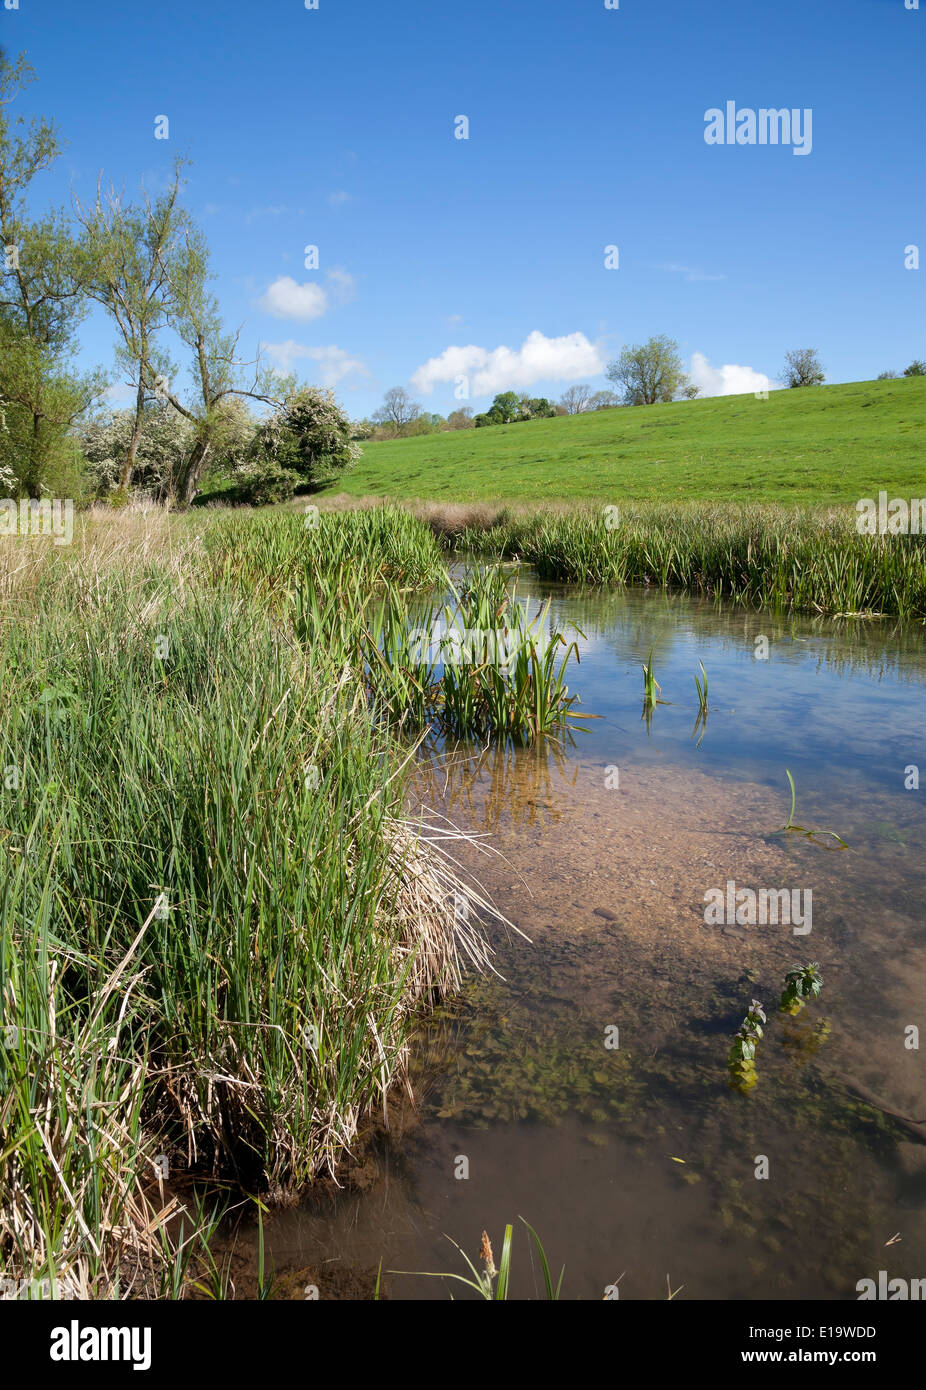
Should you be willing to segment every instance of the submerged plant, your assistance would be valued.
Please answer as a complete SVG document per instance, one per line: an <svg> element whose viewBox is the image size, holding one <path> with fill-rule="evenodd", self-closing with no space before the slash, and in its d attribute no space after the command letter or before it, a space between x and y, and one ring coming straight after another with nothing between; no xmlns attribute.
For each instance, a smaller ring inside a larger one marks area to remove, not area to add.
<svg viewBox="0 0 926 1390"><path fill-rule="evenodd" d="M743 1092L751 1090L758 1081L755 1062L757 1044L764 1034L763 1026L768 1019L760 1002L754 999L735 1036L729 1055L728 1064L731 1086Z"/></svg>
<svg viewBox="0 0 926 1390"><path fill-rule="evenodd" d="M835 831L812 829L796 824L794 819L796 811L796 790L794 780L790 770L786 768L786 773L791 789L791 808L787 822L776 834L793 833L802 835L813 843L823 844L817 837L822 836L832 837L838 842L838 846L822 845L826 849L832 850L849 848L848 844Z"/></svg>
<svg viewBox="0 0 926 1390"><path fill-rule="evenodd" d="M787 972L784 978L784 987L780 1001L780 1011L794 1017L803 1009L808 998L817 998L822 989L823 981L818 961L804 966L797 965Z"/></svg>

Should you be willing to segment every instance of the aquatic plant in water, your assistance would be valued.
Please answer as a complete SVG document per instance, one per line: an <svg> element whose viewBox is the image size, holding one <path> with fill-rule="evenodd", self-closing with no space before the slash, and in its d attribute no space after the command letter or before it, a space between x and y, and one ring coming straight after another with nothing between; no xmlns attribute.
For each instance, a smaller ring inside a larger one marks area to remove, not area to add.
<svg viewBox="0 0 926 1390"><path fill-rule="evenodd" d="M451 1237L447 1237L463 1257L471 1272L472 1278L462 1274L420 1271L389 1271L393 1273L417 1274L421 1277L453 1279L474 1290L486 1301L508 1300L513 1234L513 1224L506 1224L499 1266L496 1268L490 1239L485 1229L482 1233L479 1257L483 1267L480 1271L461 1248ZM524 1218L520 1217L530 1236L539 1258L543 1275L545 1294L548 1301L558 1301L566 1266L561 1269L558 1280L554 1286L545 1251L535 1230Z"/></svg>
<svg viewBox="0 0 926 1390"><path fill-rule="evenodd" d="M822 989L823 981L818 961L804 966L797 965L787 972L784 978L784 987L780 1001L780 1011L793 1016L797 1015L804 1007L808 998L817 998Z"/></svg>
<svg viewBox="0 0 926 1390"><path fill-rule="evenodd" d="M728 1064L731 1085L742 1092L747 1092L755 1086L758 1080L755 1063L757 1043L764 1035L763 1025L767 1022L767 1016L760 1002L754 999L735 1036L729 1055Z"/></svg>
<svg viewBox="0 0 926 1390"><path fill-rule="evenodd" d="M790 770L786 768L786 773L791 789L791 807L787 823L775 834L790 833L801 834L814 843L821 844L818 836L830 836L838 842L838 846L822 845L827 849L832 850L849 848L848 844L835 831L811 829L795 823L794 818L796 810L796 790L794 780Z"/></svg>
<svg viewBox="0 0 926 1390"><path fill-rule="evenodd" d="M651 710L658 703L662 702L658 700L657 692L661 692L661 687L655 678L653 666L653 648L651 648L648 660L642 666L644 677L644 712Z"/></svg>
<svg viewBox="0 0 926 1390"><path fill-rule="evenodd" d="M757 1044L764 1034L763 1026L768 1020L761 1003L753 998L750 1008L734 1038L728 1060L731 1085L743 1092L751 1090L758 1080L755 1063ZM823 980L818 961L802 966L797 964L784 976L784 986L780 1000L780 1011L791 1016L798 1014L803 1008L808 998L816 998L822 990ZM821 1042L828 1028L819 1035Z"/></svg>

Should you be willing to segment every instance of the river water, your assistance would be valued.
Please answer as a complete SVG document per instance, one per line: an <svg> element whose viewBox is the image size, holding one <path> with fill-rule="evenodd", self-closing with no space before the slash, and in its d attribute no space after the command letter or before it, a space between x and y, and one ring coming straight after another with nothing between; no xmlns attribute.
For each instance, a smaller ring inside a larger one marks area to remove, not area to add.
<svg viewBox="0 0 926 1390"><path fill-rule="evenodd" d="M921 630L878 620L789 619L652 590L581 593L521 576L518 594L552 599L551 626L582 630L570 685L594 719L562 747L537 750L434 749L416 784L414 807L431 826L449 822L486 839L454 850L504 914L530 939L493 927L498 975L473 979L420 1030L411 1055L415 1101L393 1106L389 1130L358 1160L350 1186L274 1217L264 1230L268 1257L292 1297L370 1297L378 1267L387 1299L472 1297L464 1285L411 1272L469 1272L453 1240L475 1261L486 1228L498 1257L505 1223L515 1224L511 1297L542 1297L541 1271L520 1217L536 1228L566 1298L603 1299L616 1284L621 1299L855 1299L861 1278L926 1278L926 1145L897 1115L926 1125L926 926L920 882L926 844L926 649ZM789 891L809 914L792 922L705 921L706 894L726 898L728 887ZM731 1040L753 997L764 1003L770 1019L757 1057L758 1084L747 1096L730 1089L725 1068ZM776 1010L786 970L818 960L824 989L795 1019ZM641 665L651 650L664 703L643 719ZM792 806L786 768L795 780L798 824L821 834L779 833ZM709 677L709 714L697 725L699 661Z"/></svg>

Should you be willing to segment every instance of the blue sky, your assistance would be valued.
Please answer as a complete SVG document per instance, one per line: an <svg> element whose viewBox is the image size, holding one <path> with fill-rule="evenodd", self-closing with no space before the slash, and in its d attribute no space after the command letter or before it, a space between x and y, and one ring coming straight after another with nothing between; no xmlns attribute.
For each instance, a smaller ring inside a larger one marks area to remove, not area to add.
<svg viewBox="0 0 926 1390"><path fill-rule="evenodd" d="M355 418L373 411L387 387L408 384L426 409L454 409L454 381L462 362L475 409L509 387L557 397L575 379L605 388L604 366L624 345L661 332L676 338L706 393L753 388L756 372L776 380L787 348L816 345L831 381L865 379L926 355L926 200L923 93L926 82L926 7L908 11L903 0L710 0L621 0L617 11L593 0L325 0L310 12L301 0L157 0L143 7L116 0L21 0L18 11L0 10L2 42L13 52L25 49L39 76L22 107L55 116L68 143L63 160L36 188L39 202L91 195L98 171L133 192L142 177L155 188L178 152L193 157L186 201L209 235L222 308L249 347L260 341L307 380L333 385ZM813 148L705 144L705 112L730 100L742 108L811 108ZM83 358L110 365L113 334L96 315L83 330ZM904 269L907 245L921 247L923 270ZM319 246L319 270L303 266L308 243ZM153 138L158 115L169 117L170 139ZM469 117L469 140L453 138L458 115ZM620 269L604 268L607 245L618 246Z"/></svg>

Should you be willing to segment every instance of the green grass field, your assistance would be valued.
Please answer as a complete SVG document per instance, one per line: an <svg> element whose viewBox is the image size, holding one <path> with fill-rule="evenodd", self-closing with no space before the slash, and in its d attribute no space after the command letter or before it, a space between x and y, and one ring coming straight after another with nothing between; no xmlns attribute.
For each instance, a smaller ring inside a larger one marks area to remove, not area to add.
<svg viewBox="0 0 926 1390"><path fill-rule="evenodd" d="M926 377L775 391L764 401L748 395L606 411L517 424L365 444L356 469L333 485L332 492L448 501L590 499L614 502L625 499L767 501L822 504L852 502L883 489L902 498L926 494Z"/></svg>

